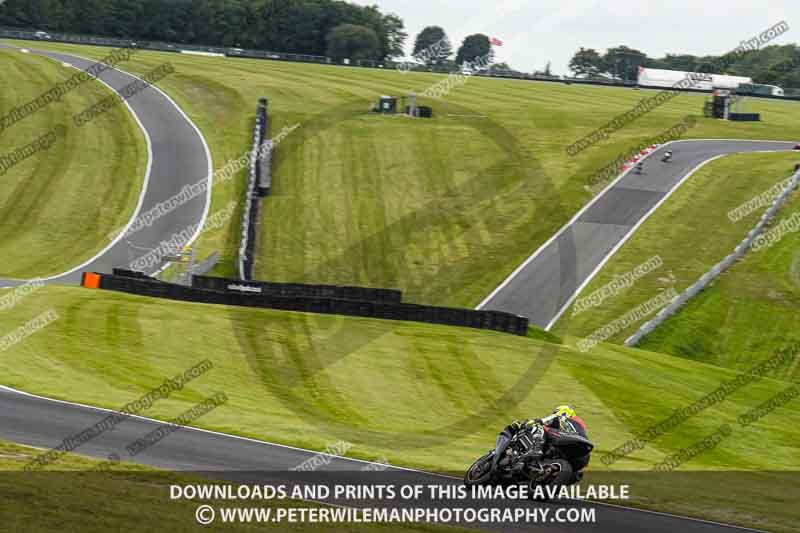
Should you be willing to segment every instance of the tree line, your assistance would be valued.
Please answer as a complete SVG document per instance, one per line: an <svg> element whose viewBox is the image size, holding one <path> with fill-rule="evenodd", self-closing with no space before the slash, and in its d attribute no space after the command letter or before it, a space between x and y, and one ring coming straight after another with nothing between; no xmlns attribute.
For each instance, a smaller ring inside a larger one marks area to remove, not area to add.
<svg viewBox="0 0 800 533"><path fill-rule="evenodd" d="M85 34L142 41L161 41L185 44L246 48L354 59L388 60L402 57L407 36L402 19L393 13L381 13L377 6L361 6L338 0L7 0L0 10L0 26L64 33ZM491 38L480 33L467 36L455 54L446 33L440 26L428 26L416 37L413 54L420 65L457 68L467 62L473 63L479 57L491 63L493 56ZM509 69L506 64L491 67Z"/></svg>
<svg viewBox="0 0 800 533"><path fill-rule="evenodd" d="M261 49L292 53L382 60L403 55L406 36L403 22L397 15L382 13L377 6L360 6L337 0L7 0L0 10L0 26L56 32L84 34L147 41L162 41L192 44Z"/></svg>
<svg viewBox="0 0 800 533"><path fill-rule="evenodd" d="M581 47L570 61L569 68L577 76L595 78L616 78L635 82L638 77L639 67L717 74L723 74L750 77L757 83L800 88L800 47L794 43L786 45L773 45L736 55L728 54L721 56L696 56L689 54L668 54L662 58L650 58L643 52L623 45L609 49L603 54L594 49ZM724 65L724 72L719 72L720 65Z"/></svg>
<svg viewBox="0 0 800 533"><path fill-rule="evenodd" d="M511 70L506 63L494 64L494 54L492 40L486 35L480 33L469 35L465 38L452 59L454 51L451 42L444 29L439 26L427 26L416 36L412 55L416 63L429 67L435 67L447 69L454 69L466 64L477 65L490 65L488 70Z"/></svg>

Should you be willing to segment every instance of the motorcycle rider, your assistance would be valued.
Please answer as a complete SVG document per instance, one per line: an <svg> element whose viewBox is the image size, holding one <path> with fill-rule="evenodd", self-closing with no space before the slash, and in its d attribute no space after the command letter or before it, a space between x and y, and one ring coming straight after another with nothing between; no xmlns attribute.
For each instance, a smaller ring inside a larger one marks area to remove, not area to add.
<svg viewBox="0 0 800 533"><path fill-rule="evenodd" d="M497 466L513 436L521 431L531 429L537 426L541 426L565 432L574 432L588 439L585 422L579 417L574 409L568 405L562 405L555 408L550 416L538 419L516 420L507 426L497 437L495 452L493 459L492 472L496 471ZM536 449L532 450L531 455L540 455L545 441L544 431L542 435L538 440ZM515 468L520 468L524 467L524 461L520 461Z"/></svg>
<svg viewBox="0 0 800 533"><path fill-rule="evenodd" d="M663 162L667 162L671 161L673 154L673 152L671 151L666 151L662 159Z"/></svg>

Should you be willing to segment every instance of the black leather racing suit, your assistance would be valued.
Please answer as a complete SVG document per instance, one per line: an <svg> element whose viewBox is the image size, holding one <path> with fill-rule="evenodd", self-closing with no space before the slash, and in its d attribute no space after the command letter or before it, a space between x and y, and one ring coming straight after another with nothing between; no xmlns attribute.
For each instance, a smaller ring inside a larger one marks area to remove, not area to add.
<svg viewBox="0 0 800 533"><path fill-rule="evenodd" d="M561 429L561 419L555 414L541 419L531 419L520 421L514 421L498 434L492 468L492 472L496 471L497 466L500 460L504 455L509 443L515 434L520 431L529 429L534 426L539 424L556 430ZM574 429L585 438L588 438L585 429L585 424L578 418L574 419L575 423L571 424ZM546 436L540 442L539 451L544 444ZM588 456L585 463L588 464Z"/></svg>

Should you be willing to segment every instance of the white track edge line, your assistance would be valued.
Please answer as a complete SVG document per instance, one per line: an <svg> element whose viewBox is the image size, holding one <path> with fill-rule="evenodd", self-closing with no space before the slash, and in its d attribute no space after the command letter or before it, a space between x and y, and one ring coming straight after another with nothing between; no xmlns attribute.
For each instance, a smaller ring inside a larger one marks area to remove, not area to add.
<svg viewBox="0 0 800 533"><path fill-rule="evenodd" d="M765 530L761 530L733 524L728 524L711 520L693 517L683 516L673 514L665 512L650 510L646 509L622 506L601 501L589 500L584 500L594 505L598 505L616 508L620 509L636 511L644 513L686 520L701 523L729 528L746 531L751 531L757 533L770 533Z"/></svg>
<svg viewBox="0 0 800 533"><path fill-rule="evenodd" d="M181 426L181 429L189 430L264 445L303 452L313 455L318 455L359 463L385 467L391 469L417 473L454 480L461 480L458 477L399 466L330 454L282 444L274 443L253 438L240 436L191 426ZM628 511L655 514L679 519L716 525L761 533L768 533L763 531L699 518L687 517L663 512L611 504L594 500L572 500L588 505L603 505L617 508ZM41 400L88 409L105 413L124 414L110 409L51 398L22 391L0 384L0 391L4 391ZM131 414L126 416L162 425L168 424L168 422Z"/></svg>
<svg viewBox="0 0 800 533"><path fill-rule="evenodd" d="M476 307L477 311L481 309L503 289L542 252L554 241L562 234L591 207L605 195L607 191L613 187L626 176L630 169L620 175L595 196L586 204L565 224L518 267ZM657 151L656 150L642 158L644 160ZM667 146L668 143L661 146Z"/></svg>
<svg viewBox="0 0 800 533"><path fill-rule="evenodd" d="M702 162L692 169L673 186L651 209L640 218L622 238L606 255L597 266L574 292L568 300L546 326L544 331L549 331L552 327L560 318L585 287L599 272L605 265L616 253L633 235L645 221L685 183L689 178L706 165L723 157L727 154L722 154L713 157Z"/></svg>
<svg viewBox="0 0 800 533"><path fill-rule="evenodd" d="M148 84L150 88L154 89L167 99L175 108L178 112L195 131L200 139L205 151L208 164L207 169L207 188L206 201L203 215L194 234L187 243L187 245L192 244L202 232L206 222L210 209L212 199L213 179L213 162L210 149L204 137L199 128L189 117L179 105L165 92L160 88L154 84ZM122 73L144 82L141 78L128 72L112 67ZM120 237L124 237L128 229L139 216L133 218L123 232L120 233ZM152 275L156 275L162 272L172 264L168 262ZM98 61L74 54L67 53L63 55L70 55L88 61Z"/></svg>
<svg viewBox="0 0 800 533"><path fill-rule="evenodd" d="M394 469L414 472L452 479L458 479L451 476L409 468L370 461L355 458L345 457L318 451L310 450L289 445L275 443L248 437L225 433L207 429L184 425L180 428L188 430L265 445L304 452L313 455L318 455L360 463L388 467ZM93 406L76 402L51 398L19 390L8 386L0 385L0 391L5 391L18 395L55 403L97 411L108 414L116 414L166 426L169 422L134 414L127 414L107 408Z"/></svg>
<svg viewBox="0 0 800 533"><path fill-rule="evenodd" d="M128 101L124 99L124 103L131 113L144 134L148 150L148 162L144 181L136 209L124 228L112 242L87 261L68 271L41 279L39 281L49 281L75 273L100 258L116 245L124 236L140 215L144 200L147 193L150 180L153 160L152 141L137 114ZM173 99L154 84L147 84L164 96L195 131L199 137L204 148L208 164L207 168L208 172L207 178L208 184L204 212L197 229L187 245L193 243L201 232L206 222L210 208L212 189L213 163L209 147L204 137L196 125ZM70 56L97 64L105 64L100 61L69 53L46 50L34 50L44 57L63 64L63 62L47 55L47 53ZM111 69L143 82L145 81L135 75L112 66L106 65ZM114 88L98 77L93 78L110 89L114 94L120 94ZM72 68L83 71L71 64ZM159 272L170 265L166 264Z"/></svg>
<svg viewBox="0 0 800 533"><path fill-rule="evenodd" d="M606 264L633 235L648 218L682 186L684 182L706 165L720 158L731 155L736 155L744 153L782 153L782 150L759 150L748 152L734 152L717 155L700 163L676 183L670 191L649 211L643 216L619 242L615 245L586 279L576 290L556 315L546 326L545 331L549 331L584 289Z"/></svg>
<svg viewBox="0 0 800 533"><path fill-rule="evenodd" d="M601 192L596 195L574 216L551 237L543 244L517 268L474 309L480 310L514 279L529 264L555 240L562 234L586 211L629 173L633 169L631 168L620 175L613 181L606 186ZM644 156L642 160L646 159L661 149L674 143L693 142L712 142L716 141L729 142L758 143L774 143L797 144L792 141L778 140L759 140L737 139L687 139L681 140L670 141L660 146L652 152ZM775 150L776 153L781 150Z"/></svg>
<svg viewBox="0 0 800 533"><path fill-rule="evenodd" d="M152 142L149 134L135 111L130 105L128 101L124 99L124 103L143 133L145 138L147 148L148 158L145 175L142 185L142 189L139 196L135 210L125 227L125 231L120 233L112 242L103 248L94 256L83 263L67 271L54 275L38 279L38 281L49 281L72 274L95 261L114 247L121 239L139 215L145 199L151 176L153 157ZM98 77L93 77L94 80L104 85L114 94L119 94L119 92L104 81ZM51 57L42 52L55 53L41 50L36 50L40 56L61 63L63 66L63 61ZM95 60L94 64L102 64L112 69L117 70L110 66ZM80 71L84 70L70 64L69 67ZM86 59L74 55L80 59Z"/></svg>

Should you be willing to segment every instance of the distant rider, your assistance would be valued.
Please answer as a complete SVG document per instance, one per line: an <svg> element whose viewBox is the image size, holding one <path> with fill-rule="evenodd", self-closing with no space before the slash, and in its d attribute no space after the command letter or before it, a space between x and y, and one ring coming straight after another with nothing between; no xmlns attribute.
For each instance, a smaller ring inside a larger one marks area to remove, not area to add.
<svg viewBox="0 0 800 533"><path fill-rule="evenodd" d="M663 162L667 162L671 161L673 155L672 151L666 151L662 159Z"/></svg>
<svg viewBox="0 0 800 533"><path fill-rule="evenodd" d="M587 439L586 425L573 408L567 405L563 405L555 408L551 415L540 419L516 420L509 425L497 436L495 454L493 460L492 471L495 471L500 460L503 456L512 437L521 431L531 429L539 425L560 431L576 433ZM534 454L541 454L541 449L544 443L544 439L540 439L538 448L533 451Z"/></svg>

